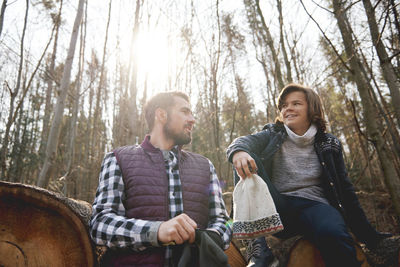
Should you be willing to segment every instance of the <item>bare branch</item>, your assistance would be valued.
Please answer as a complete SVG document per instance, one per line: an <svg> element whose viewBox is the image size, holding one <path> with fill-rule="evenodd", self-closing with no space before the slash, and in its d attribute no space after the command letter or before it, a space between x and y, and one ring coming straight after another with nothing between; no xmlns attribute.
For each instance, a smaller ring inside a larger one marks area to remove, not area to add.
<svg viewBox="0 0 400 267"><path fill-rule="evenodd" d="M388 61L391 61L392 59L400 54L400 50L398 51L388 58Z"/></svg>
<svg viewBox="0 0 400 267"><path fill-rule="evenodd" d="M12 119L14 121L20 108L27 93L32 83L34 77L40 67L42 61L53 38L56 26L54 25L53 29L52 30L51 36L39 60L38 61L35 69L31 75L27 85L24 89L23 93L19 102L15 109Z"/></svg>
<svg viewBox="0 0 400 267"><path fill-rule="evenodd" d="M352 73L353 72L350 68L342 58L338 51L337 51L335 47L331 41L322 29L318 23L307 10L302 0L300 0L300 2L308 16L312 19L319 29L334 51L335 53L338 57L347 70Z"/></svg>
<svg viewBox="0 0 400 267"><path fill-rule="evenodd" d="M12 93L12 90L9 85L7 81L4 81L4 85L9 91L11 96Z"/></svg>
<svg viewBox="0 0 400 267"><path fill-rule="evenodd" d="M313 0L311 1L318 7L328 12L329 13L333 14L334 13L330 10L324 7L317 3Z"/></svg>

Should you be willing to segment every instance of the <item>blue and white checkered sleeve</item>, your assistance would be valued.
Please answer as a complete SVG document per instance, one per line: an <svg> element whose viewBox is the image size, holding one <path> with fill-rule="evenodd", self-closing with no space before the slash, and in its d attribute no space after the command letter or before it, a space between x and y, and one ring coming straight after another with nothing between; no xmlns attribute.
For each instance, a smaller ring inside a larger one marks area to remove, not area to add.
<svg viewBox="0 0 400 267"><path fill-rule="evenodd" d="M212 229L217 230L220 234L224 243L224 249L228 248L231 240L232 232L231 225L231 221L227 213L224 202L222 197L222 193L218 177L215 168L209 160L210 168L210 184L209 207L209 216L208 229Z"/></svg>
<svg viewBox="0 0 400 267"><path fill-rule="evenodd" d="M139 251L151 246L158 246L157 233L159 226L162 222L143 220L125 217L125 209L123 202L125 197L123 180L121 171L113 152L109 152L105 157L102 164L99 179L99 184L97 190L95 199L92 207L93 211L89 226L92 239L98 245L105 245L109 247L130 247L135 250Z"/></svg>

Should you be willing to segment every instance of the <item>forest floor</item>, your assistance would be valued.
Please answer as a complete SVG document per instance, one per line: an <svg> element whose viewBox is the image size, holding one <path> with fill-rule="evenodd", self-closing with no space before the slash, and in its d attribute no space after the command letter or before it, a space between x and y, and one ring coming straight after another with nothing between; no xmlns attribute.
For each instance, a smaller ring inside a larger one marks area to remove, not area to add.
<svg viewBox="0 0 400 267"><path fill-rule="evenodd" d="M357 195L362 206L368 218L371 223L378 231L385 232L389 232L395 235L400 235L400 226L397 220L391 200L390 195L384 192L378 192L370 193L362 191L358 191Z"/></svg>

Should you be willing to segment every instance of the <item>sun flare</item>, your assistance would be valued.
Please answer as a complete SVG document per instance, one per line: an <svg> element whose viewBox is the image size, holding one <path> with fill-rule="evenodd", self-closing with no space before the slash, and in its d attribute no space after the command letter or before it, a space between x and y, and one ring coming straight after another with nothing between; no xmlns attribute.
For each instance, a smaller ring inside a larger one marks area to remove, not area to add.
<svg viewBox="0 0 400 267"><path fill-rule="evenodd" d="M161 32L157 31L150 32L140 32L137 39L137 44L136 49L138 71L143 72L154 78L157 77L162 79L167 77L168 73L169 62L171 53L171 48L169 47L168 40L167 36Z"/></svg>

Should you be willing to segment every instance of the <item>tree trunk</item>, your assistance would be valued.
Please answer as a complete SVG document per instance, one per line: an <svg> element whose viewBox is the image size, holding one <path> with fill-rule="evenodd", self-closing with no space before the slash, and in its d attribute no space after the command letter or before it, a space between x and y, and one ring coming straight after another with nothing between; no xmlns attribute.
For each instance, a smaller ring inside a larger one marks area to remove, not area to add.
<svg viewBox="0 0 400 267"><path fill-rule="evenodd" d="M371 100L369 91L373 90L371 86L368 82L365 76L365 71L360 60L357 55L352 38L352 32L344 10L345 9L341 0L332 0L334 12L342 36L343 42L348 59L349 58L351 70L360 95L363 108L364 119L368 135L375 147L377 151L383 171L385 184L392 198L393 205L399 218L400 216L400 180L396 172L391 156L390 151L386 145L385 141L378 128L376 120L376 114L379 114L375 109Z"/></svg>
<svg viewBox="0 0 400 267"><path fill-rule="evenodd" d="M107 24L106 25L106 30L103 48L102 62L101 62L99 82L96 94L96 99L93 117L93 126L91 142L92 142L90 149L91 149L91 155L89 163L89 176L87 180L88 184L88 194L87 198L90 199L91 193L90 191L92 179L96 176L93 172L96 170L100 159L100 155L103 151L101 149L101 144L102 140L100 140L99 125L102 122L99 119L102 110L101 103L101 97L104 91L106 91L105 80L105 75L106 71L105 68L105 64L107 52L107 44L108 40L109 28L111 17L111 13L112 1L110 0L109 3Z"/></svg>
<svg viewBox="0 0 400 267"><path fill-rule="evenodd" d="M280 63L274 46L273 39L269 30L268 26L266 25L265 20L260 7L259 0L255 0L256 4L257 12L261 20L264 31L265 29L266 36L266 40L265 40L270 49L275 67L275 77L277 80L278 84L278 88L281 89L285 86L282 75Z"/></svg>
<svg viewBox="0 0 400 267"><path fill-rule="evenodd" d="M310 267L324 267L325 264L319 251L312 243L303 237L297 236L287 239L278 239L273 236L266 237L266 239L274 254L279 260L279 266L292 267L301 267L305 266ZM396 266L400 263L398 258L399 254L400 239L399 235L394 237L389 238L380 243L375 251L371 251L366 248L361 246L357 242L355 245L357 258L361 263L361 267L365 267L392 266Z"/></svg>
<svg viewBox="0 0 400 267"><path fill-rule="evenodd" d="M64 185L63 192L65 196L68 196L68 191L69 177L71 173L74 153L74 148L76 133L76 128L79 108L80 96L81 83L82 75L82 62L81 64L82 58L81 54L82 52L82 44L83 40L81 38L81 46L79 60L79 68L77 76L77 82L76 82L74 95L73 97L74 101L71 118L69 132L69 138L67 147L66 160L67 164L66 165L66 169L65 173L62 178L64 179L63 182Z"/></svg>
<svg viewBox="0 0 400 267"><path fill-rule="evenodd" d="M282 8L282 4L281 0L277 0L277 6L279 14L280 35L280 43L284 60L286 66L287 74L287 81L290 83L294 82L293 81L291 71L291 65L287 54L284 40L283 27L283 21Z"/></svg>
<svg viewBox="0 0 400 267"><path fill-rule="evenodd" d="M67 160L66 171L63 177L64 179L63 183L64 185L63 192L65 196L69 196L69 186L70 182L69 179L71 175L72 170L72 166L74 155L75 149L75 140L76 136L79 107L80 97L80 93L82 81L82 75L84 67L85 57L85 52L84 54L85 49L86 35L84 34L84 30L87 20L86 14L85 13L83 25L80 29L81 34L80 39L79 59L77 79L75 87L74 102L70 126L70 136L67 151L66 162ZM79 159L74 159L78 162L79 162Z"/></svg>
<svg viewBox="0 0 400 267"><path fill-rule="evenodd" d="M392 146L394 147L393 151L397 157L393 158L397 161L400 157L400 140L398 131L395 124L393 122L392 118L390 114L391 113L387 106L386 100L383 96L380 88L373 72L372 67L368 66L367 60L363 52L364 51L360 51L363 61L369 73L370 78L379 94L382 103L380 103L378 99L374 90L370 91L371 96L380 112L381 115L386 123L387 127L392 139Z"/></svg>
<svg viewBox="0 0 400 267"><path fill-rule="evenodd" d="M43 187L47 187L49 180L48 173L54 162L56 158L57 152L58 141L60 133L66 97L70 86L70 78L72 66L80 23L82 18L84 0L79 0L77 12L74 23L69 46L68 53L64 68L63 76L61 82L60 88L54 115L47 143L46 150L45 160L38 179L37 185Z"/></svg>
<svg viewBox="0 0 400 267"><path fill-rule="evenodd" d="M2 7L1 5L0 18L0 37L2 32L4 20L5 11L7 6L7 0L3 0Z"/></svg>
<svg viewBox="0 0 400 267"><path fill-rule="evenodd" d="M369 27L372 41L378 55L382 70L383 76L387 84L390 91L391 99L392 106L394 110L398 125L399 128L400 126L400 82L395 72L394 67L391 63L390 59L387 53L384 45L381 39L381 35L379 31L375 16L375 11L370 1L371 0L363 0L365 10L368 20Z"/></svg>
<svg viewBox="0 0 400 267"><path fill-rule="evenodd" d="M7 122L6 127L2 148L0 152L0 161L1 173L0 178L4 180L6 179L5 175L6 171L6 159L8 150L10 130L13 123L15 119L14 114L14 108L15 100L17 96L20 89L22 72L24 59L24 43L28 17L29 9L29 0L26 0L26 9L25 13L24 24L21 38L20 51L20 59L17 78L15 89L12 91L9 87L10 93L10 101L9 114ZM8 88L8 83L7 86Z"/></svg>
<svg viewBox="0 0 400 267"><path fill-rule="evenodd" d="M367 166L368 166L369 173L370 175L369 176L372 182L372 177L379 177L372 166L371 157L369 157L368 148L369 148L367 136L366 137L362 131L361 132L360 124L357 118L357 113L355 109L355 106L353 101L349 101L352 107L352 111L354 123L357 134L357 136L360 146L362 152ZM379 167L379 175L382 176L383 172ZM383 179L378 179L380 182L381 186L383 185L382 180ZM365 140L366 142L363 141Z"/></svg>
<svg viewBox="0 0 400 267"><path fill-rule="evenodd" d="M12 150L10 154L10 166L7 174L8 181L13 182L18 182L20 181L16 180L20 178L16 176L17 169L17 165L21 160L22 153L21 152L21 148L23 144L23 139L21 136L21 127L23 124L24 117L23 110L23 105L19 110L19 114L17 118L16 125L14 129L13 145ZM26 128L26 123L24 126L25 130Z"/></svg>
<svg viewBox="0 0 400 267"><path fill-rule="evenodd" d="M50 64L47 70L45 75L45 79L47 83L44 114L43 119L43 129L41 133L41 141L39 149L39 155L44 156L44 150L45 148L49 130L50 117L53 109L51 100L53 91L53 85L55 81L55 63L57 51L58 43L59 30L61 22L61 15L63 3L63 0L61 0L60 3L59 12L56 19L55 24L55 37L53 46L53 50L51 55Z"/></svg>
<svg viewBox="0 0 400 267"><path fill-rule="evenodd" d="M400 20L396 7L395 0L389 0L390 2L390 4L392 8L395 20L394 22L395 24L395 28L396 26L398 36L397 40L400 40L400 23L399 18ZM394 39L396 39L395 37ZM398 7L398 4L397 5Z"/></svg>
<svg viewBox="0 0 400 267"><path fill-rule="evenodd" d="M141 7L140 0L136 1L135 17L133 30L131 44L131 49L130 62L128 72L128 77L127 81L128 83L126 88L129 88L129 100L127 103L129 116L124 115L124 119L127 120L125 123L128 127L128 135L124 141L125 144L134 144L137 133L138 110L137 109L137 81L138 63L137 56L138 58L137 49L137 40L139 32L140 23L139 18Z"/></svg>
<svg viewBox="0 0 400 267"><path fill-rule="evenodd" d="M216 45L216 49L210 55L210 74L211 78L210 83L210 94L209 96L212 114L211 117L213 132L214 146L216 158L216 169L219 176L221 173L222 162L221 157L220 132L220 103L218 91L218 80L217 80L219 69L220 60L221 52L221 31L219 9L219 0L216 1L217 33L217 37L215 37Z"/></svg>
<svg viewBox="0 0 400 267"><path fill-rule="evenodd" d="M96 266L93 248L88 231L88 222L91 212L91 207L89 203L69 199L40 188L20 184L0 182L0 223L1 227L0 236L0 266L30 266L34 267L45 266Z"/></svg>

